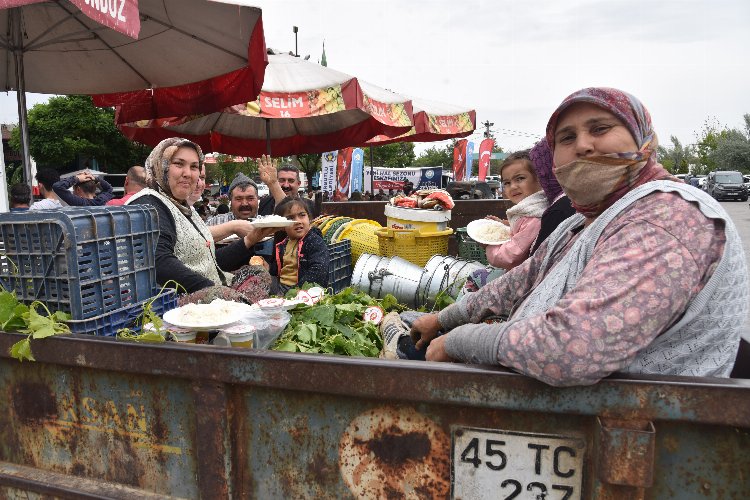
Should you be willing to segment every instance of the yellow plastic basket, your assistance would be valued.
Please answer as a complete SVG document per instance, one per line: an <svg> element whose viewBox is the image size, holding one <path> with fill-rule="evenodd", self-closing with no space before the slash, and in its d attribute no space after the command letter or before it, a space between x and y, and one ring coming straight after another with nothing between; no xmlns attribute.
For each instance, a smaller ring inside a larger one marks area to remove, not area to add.
<svg viewBox="0 0 750 500"><path fill-rule="evenodd" d="M368 254L379 255L379 245L378 238L375 232L383 227L378 222L365 219L358 219L350 222L347 226L338 236L338 242L348 238L351 242L352 263L353 267L361 254Z"/></svg>
<svg viewBox="0 0 750 500"><path fill-rule="evenodd" d="M387 257L397 256L420 266L424 267L429 259L435 255L447 255L449 237L454 231L450 228L445 230L432 232L421 232L417 230L402 230L385 228L376 231L379 244L379 255Z"/></svg>

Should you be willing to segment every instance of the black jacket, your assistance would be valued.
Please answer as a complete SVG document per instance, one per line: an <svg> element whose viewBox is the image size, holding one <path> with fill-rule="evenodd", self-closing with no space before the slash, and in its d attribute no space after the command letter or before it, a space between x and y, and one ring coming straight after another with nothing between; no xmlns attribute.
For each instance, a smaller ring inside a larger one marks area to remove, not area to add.
<svg viewBox="0 0 750 500"><path fill-rule="evenodd" d="M299 246L298 255L298 273L297 286L301 286L305 283L314 283L324 287L328 287L328 274L329 256L328 247L322 236L320 229L316 227L312 227L306 235L298 242ZM281 242L276 244L275 257L270 266L270 274L273 276L279 276L281 268L283 264L283 258L288 238L284 238Z"/></svg>

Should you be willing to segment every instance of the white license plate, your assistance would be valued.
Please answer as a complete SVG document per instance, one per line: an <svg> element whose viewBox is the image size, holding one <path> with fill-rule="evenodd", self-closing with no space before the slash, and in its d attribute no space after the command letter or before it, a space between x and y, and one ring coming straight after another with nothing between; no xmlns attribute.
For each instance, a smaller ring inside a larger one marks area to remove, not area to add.
<svg viewBox="0 0 750 500"><path fill-rule="evenodd" d="M585 443L583 438L544 434L462 427L452 427L451 480L452 499L463 500L491 498L495 499L576 500L582 498L582 484Z"/></svg>

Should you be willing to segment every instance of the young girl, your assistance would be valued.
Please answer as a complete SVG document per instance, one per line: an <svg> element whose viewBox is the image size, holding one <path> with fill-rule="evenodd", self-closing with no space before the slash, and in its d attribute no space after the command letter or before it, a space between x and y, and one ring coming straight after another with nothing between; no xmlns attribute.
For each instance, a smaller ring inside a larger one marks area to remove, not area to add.
<svg viewBox="0 0 750 500"><path fill-rule="evenodd" d="M504 195L515 205L506 211L511 229L511 239L502 245L490 245L485 248L489 264L507 270L514 268L529 257L530 250L540 231L542 215L549 205L547 198L540 184L529 156L529 149L510 154L504 161L501 167L501 175ZM492 220L500 220L495 217L489 216Z"/></svg>
<svg viewBox="0 0 750 500"><path fill-rule="evenodd" d="M270 265L270 273L273 278L271 293L275 295L283 295L291 288L301 286L305 283L314 283L326 288L328 284L328 262L329 258L328 249L321 232L317 227L311 227L309 215L311 211L308 201L301 199L288 197L276 206L274 213L295 222L295 224L286 228L286 237L275 245L275 257Z"/></svg>

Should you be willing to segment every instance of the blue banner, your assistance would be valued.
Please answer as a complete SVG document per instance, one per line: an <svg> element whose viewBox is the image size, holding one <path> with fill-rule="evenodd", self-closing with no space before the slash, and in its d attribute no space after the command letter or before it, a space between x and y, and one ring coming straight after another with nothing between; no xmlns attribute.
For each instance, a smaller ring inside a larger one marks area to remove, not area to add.
<svg viewBox="0 0 750 500"><path fill-rule="evenodd" d="M473 155L474 147L474 142L469 141L467 145L466 154L466 164L465 177L462 181L469 181L472 174Z"/></svg>
<svg viewBox="0 0 750 500"><path fill-rule="evenodd" d="M351 166L351 192L357 191L361 193L363 192L363 186L362 179L363 181L364 155L363 150L359 148L355 148L352 153Z"/></svg>

